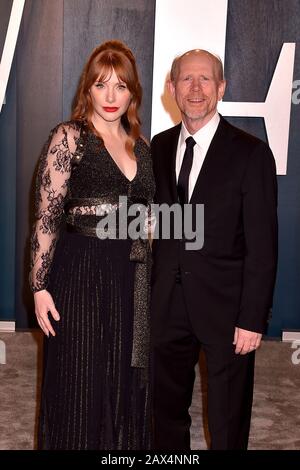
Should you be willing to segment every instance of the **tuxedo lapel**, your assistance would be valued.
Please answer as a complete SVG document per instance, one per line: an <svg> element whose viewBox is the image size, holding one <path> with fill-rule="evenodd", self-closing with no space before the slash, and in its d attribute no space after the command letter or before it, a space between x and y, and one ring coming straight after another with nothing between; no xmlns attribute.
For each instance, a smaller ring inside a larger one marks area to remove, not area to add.
<svg viewBox="0 0 300 470"><path fill-rule="evenodd" d="M179 201L178 200L177 188L176 175L176 156L179 136L181 128L181 124L179 124L172 129L172 135L170 135L169 144L169 163L168 174L170 178L171 190L172 200L175 202Z"/></svg>
<svg viewBox="0 0 300 470"><path fill-rule="evenodd" d="M201 200L202 188L210 184L211 177L210 175L218 171L218 164L221 158L223 158L224 154L230 150L231 133L227 124L225 120L220 115L220 122L213 138L207 152L200 171L192 194L190 199L190 203L196 203Z"/></svg>

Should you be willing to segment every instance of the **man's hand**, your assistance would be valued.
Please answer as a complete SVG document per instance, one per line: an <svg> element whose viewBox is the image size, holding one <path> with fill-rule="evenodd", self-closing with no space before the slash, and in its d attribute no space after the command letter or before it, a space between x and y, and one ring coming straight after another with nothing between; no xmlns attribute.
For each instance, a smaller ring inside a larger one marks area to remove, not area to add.
<svg viewBox="0 0 300 470"><path fill-rule="evenodd" d="M236 354L240 354L244 355L255 350L259 347L261 342L262 334L250 331L237 327L235 327L235 331L233 344L236 346L235 351Z"/></svg>
<svg viewBox="0 0 300 470"><path fill-rule="evenodd" d="M49 332L55 337L55 332L51 325L50 320L49 322L48 312L50 312L53 318L57 321L60 319L59 314L55 307L54 302L50 294L47 290L37 291L34 295L35 309L36 317L39 325L45 334L49 337Z"/></svg>

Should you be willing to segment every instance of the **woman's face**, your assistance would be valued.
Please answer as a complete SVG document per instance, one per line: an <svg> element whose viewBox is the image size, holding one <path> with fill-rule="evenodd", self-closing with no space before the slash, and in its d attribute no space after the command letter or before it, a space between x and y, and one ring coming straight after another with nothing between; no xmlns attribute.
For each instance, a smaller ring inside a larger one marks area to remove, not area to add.
<svg viewBox="0 0 300 470"><path fill-rule="evenodd" d="M93 117L97 120L102 120L108 122L113 122L121 119L121 116L127 112L132 96L125 83L120 80L112 68L112 73L100 82L99 76L90 89L90 94L93 106Z"/></svg>

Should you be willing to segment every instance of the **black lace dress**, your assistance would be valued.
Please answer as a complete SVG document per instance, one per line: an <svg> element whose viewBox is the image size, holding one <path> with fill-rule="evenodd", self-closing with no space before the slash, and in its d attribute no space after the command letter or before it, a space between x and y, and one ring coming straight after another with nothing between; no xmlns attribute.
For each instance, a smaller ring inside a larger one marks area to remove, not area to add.
<svg viewBox="0 0 300 470"><path fill-rule="evenodd" d="M119 196L127 197L126 204L141 204L144 208L151 202L154 191L152 169L148 145L141 139L137 140L134 150L137 160L137 174L130 182L116 164L98 137L91 133L83 123L70 121L59 125L51 133L40 158L37 186L36 222L32 236L32 262L30 276L33 293L46 288L51 294L60 316L60 322L51 321L57 336L45 338L44 368L39 431L39 449L66 449L135 450L151 448L151 400L149 388L149 317L149 294L151 259L148 238L135 239L112 237L102 239L95 229L99 221L108 214L120 212Z"/></svg>

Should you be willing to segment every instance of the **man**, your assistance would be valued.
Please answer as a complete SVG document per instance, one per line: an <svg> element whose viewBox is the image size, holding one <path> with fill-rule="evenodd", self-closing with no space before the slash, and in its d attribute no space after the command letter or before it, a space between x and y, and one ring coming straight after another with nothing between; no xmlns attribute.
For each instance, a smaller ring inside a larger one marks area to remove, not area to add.
<svg viewBox="0 0 300 470"><path fill-rule="evenodd" d="M194 370L202 346L206 357L208 381L208 419L212 449L247 449L252 403L255 350L259 347L272 302L277 260L277 189L275 163L270 148L262 141L230 125L217 111L217 102L222 99L225 89L222 63L217 57L204 50L191 50L173 61L169 88L181 112L182 123L155 136L151 143L157 189L155 203L160 204L189 203L192 207L204 203L204 244L201 250L187 250L185 239L154 240L153 247L154 264L153 275L152 320L153 371L155 424L155 448L167 450L190 450L190 417L188 412L191 402L195 375Z"/></svg>

